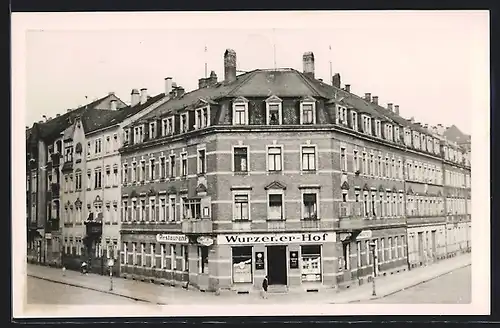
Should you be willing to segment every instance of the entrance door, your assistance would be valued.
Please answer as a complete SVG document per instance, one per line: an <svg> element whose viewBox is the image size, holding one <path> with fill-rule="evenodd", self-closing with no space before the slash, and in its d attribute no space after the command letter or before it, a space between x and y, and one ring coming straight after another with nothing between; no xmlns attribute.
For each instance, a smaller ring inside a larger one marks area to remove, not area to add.
<svg viewBox="0 0 500 328"><path fill-rule="evenodd" d="M432 254L433 258L435 258L437 254L437 247L436 234L436 230L433 230L431 233L431 242L432 248L431 246Z"/></svg>
<svg viewBox="0 0 500 328"><path fill-rule="evenodd" d="M423 262L424 249L423 240L423 234L422 232L418 232L418 253L419 261L422 262Z"/></svg>
<svg viewBox="0 0 500 328"><path fill-rule="evenodd" d="M287 285L287 277L286 254L286 246L267 246L267 259L268 277L268 281L269 285Z"/></svg>

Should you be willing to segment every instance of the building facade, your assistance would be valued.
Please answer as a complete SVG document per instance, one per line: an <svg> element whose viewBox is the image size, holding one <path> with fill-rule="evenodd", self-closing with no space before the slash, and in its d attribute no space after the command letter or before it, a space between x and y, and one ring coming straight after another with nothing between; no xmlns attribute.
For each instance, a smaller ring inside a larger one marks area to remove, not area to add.
<svg viewBox="0 0 500 328"><path fill-rule="evenodd" d="M111 109L95 111L76 118L74 124L66 128L64 141L66 150L63 168L63 200L63 252L66 266L70 268L78 268L83 260L89 262L91 270L97 273L106 274L108 269L107 259L118 259L120 238L120 186L121 182L120 157L119 149L123 143L123 124L129 124L139 116L147 113L166 100L163 93L153 97L149 97L146 89L142 89L142 95L134 88L130 106L115 100L110 101ZM116 260L113 269L115 274L119 274L119 264ZM69 150L74 147L74 151Z"/></svg>

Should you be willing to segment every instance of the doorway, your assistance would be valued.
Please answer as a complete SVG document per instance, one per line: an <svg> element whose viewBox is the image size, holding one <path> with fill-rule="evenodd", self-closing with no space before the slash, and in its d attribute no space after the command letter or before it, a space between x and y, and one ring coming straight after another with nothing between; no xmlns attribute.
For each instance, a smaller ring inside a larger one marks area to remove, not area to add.
<svg viewBox="0 0 500 328"><path fill-rule="evenodd" d="M269 285L287 285L287 277L286 254L286 246L267 246L267 269L268 281Z"/></svg>

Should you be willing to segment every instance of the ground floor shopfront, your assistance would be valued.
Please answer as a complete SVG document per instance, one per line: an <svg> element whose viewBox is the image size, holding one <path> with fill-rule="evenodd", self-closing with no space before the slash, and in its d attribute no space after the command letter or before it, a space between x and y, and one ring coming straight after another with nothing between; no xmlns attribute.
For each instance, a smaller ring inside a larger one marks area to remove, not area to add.
<svg viewBox="0 0 500 328"><path fill-rule="evenodd" d="M43 233L43 235L38 234L34 236L28 241L27 254L27 261L30 263L34 263L47 265L54 266L60 266L62 261L61 246L61 242L59 233Z"/></svg>
<svg viewBox="0 0 500 328"><path fill-rule="evenodd" d="M406 227L391 228L369 229L359 231L345 232L339 233L339 268L336 279L339 287L345 287L355 284L362 284L370 281L375 270L375 275L385 275L408 270L407 255Z"/></svg>

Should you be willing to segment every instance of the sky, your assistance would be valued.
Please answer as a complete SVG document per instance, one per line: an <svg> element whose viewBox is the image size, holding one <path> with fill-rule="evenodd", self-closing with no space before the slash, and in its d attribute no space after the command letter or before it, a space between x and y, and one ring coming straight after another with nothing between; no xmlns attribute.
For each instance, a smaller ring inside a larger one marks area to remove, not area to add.
<svg viewBox="0 0 500 328"><path fill-rule="evenodd" d="M217 73L219 80L223 80L223 52L228 47L237 52L237 69L245 70L279 67L290 67L302 71L302 54L307 51L314 51L316 76L330 82L330 62L333 73L340 73L342 84L351 84L351 92L361 95L368 92L379 97L379 104L399 103L401 115L406 118L414 117L417 122L433 125L440 123L446 126L454 124L466 133L471 134L471 119L477 103L478 80L488 78L487 66L489 49L488 15L480 12L320 12L298 13L150 13L40 14L24 17L24 33L17 34L25 37L23 58L25 65L26 126L43 119L42 114L51 117L113 92L128 104L132 88L147 88L150 96L164 91L164 78L169 76L188 91L197 88L198 79L205 76L205 64Z"/></svg>

